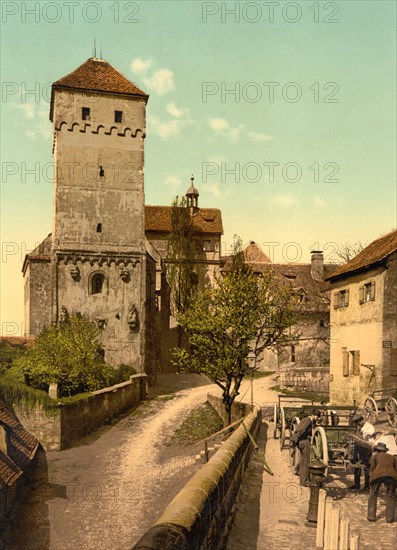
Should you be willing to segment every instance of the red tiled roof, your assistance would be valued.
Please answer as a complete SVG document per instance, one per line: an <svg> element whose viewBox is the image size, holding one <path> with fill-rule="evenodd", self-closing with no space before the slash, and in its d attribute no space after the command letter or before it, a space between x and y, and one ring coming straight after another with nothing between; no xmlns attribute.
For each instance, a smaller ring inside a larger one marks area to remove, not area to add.
<svg viewBox="0 0 397 550"><path fill-rule="evenodd" d="M0 336L0 344L4 342L5 342L12 346L17 346L19 345L28 348L32 347L35 341L35 338L31 337L26 337L4 336Z"/></svg>
<svg viewBox="0 0 397 550"><path fill-rule="evenodd" d="M106 61L94 58L90 58L76 69L64 77L56 81L52 87L50 114L50 120L53 121L54 90L61 89L71 89L105 93L118 94L142 97L146 102L149 96Z"/></svg>
<svg viewBox="0 0 397 550"><path fill-rule="evenodd" d="M145 232L170 232L172 228L171 223L171 218L172 206L145 206ZM219 209L207 208L199 208L193 219L193 227L196 232L206 233L223 234L223 227L222 223L221 212Z"/></svg>
<svg viewBox="0 0 397 550"><path fill-rule="evenodd" d="M37 439L25 429L11 409L0 397L0 424L7 433L8 437L7 455L0 454L0 485L9 484L24 471L31 461L34 456L39 443Z"/></svg>
<svg viewBox="0 0 397 550"><path fill-rule="evenodd" d="M359 272L381 263L389 256L393 253L397 251L397 229L385 235L374 241L360 252L351 260L337 269L325 279L330 281L347 276L353 273Z"/></svg>
<svg viewBox="0 0 397 550"><path fill-rule="evenodd" d="M94 58L90 58L71 73L55 82L52 87L58 88L59 87L112 93L148 97L148 95L140 89L106 61Z"/></svg>

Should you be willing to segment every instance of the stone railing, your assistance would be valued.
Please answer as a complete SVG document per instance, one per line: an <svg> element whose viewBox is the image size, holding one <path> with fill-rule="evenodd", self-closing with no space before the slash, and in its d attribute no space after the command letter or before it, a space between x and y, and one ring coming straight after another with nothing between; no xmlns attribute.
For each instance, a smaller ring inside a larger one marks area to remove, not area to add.
<svg viewBox="0 0 397 550"><path fill-rule="evenodd" d="M68 448L81 438L111 419L147 398L147 374L137 374L130 377L129 381L96 391L81 398L67 403L60 402L52 408L47 410L38 405L32 410L27 410L14 404L14 410L25 428L37 437L45 450L60 450Z"/></svg>
<svg viewBox="0 0 397 550"><path fill-rule="evenodd" d="M236 508L236 498L250 458L253 448L248 432L255 437L259 431L261 423L261 409L256 407L245 417L243 422L208 462L188 482L163 512L157 521L134 546L133 550L188 550L209 549L214 550L224 548L229 530L233 520ZM219 398L211 397L212 405L219 403Z"/></svg>

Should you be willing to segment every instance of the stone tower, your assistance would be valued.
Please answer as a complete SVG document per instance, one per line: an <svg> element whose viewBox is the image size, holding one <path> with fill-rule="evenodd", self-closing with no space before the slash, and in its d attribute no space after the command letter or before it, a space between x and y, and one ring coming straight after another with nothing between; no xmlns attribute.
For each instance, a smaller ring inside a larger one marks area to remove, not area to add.
<svg viewBox="0 0 397 550"><path fill-rule="evenodd" d="M143 371L144 344L146 259L144 221L144 147L147 95L104 60L91 58L71 73L53 84L50 117L53 124L53 151L55 162L53 231L49 267L51 285L48 322L56 322L61 318L64 307L70 312L79 311L98 323L101 329L101 343L105 351L105 360L110 364L130 364ZM30 293L37 291L30 282Z"/></svg>

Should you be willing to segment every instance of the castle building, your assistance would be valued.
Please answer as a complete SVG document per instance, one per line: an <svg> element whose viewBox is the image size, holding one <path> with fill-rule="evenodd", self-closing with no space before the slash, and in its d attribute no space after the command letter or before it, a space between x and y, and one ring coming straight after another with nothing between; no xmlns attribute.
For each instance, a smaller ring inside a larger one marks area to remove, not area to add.
<svg viewBox="0 0 397 550"><path fill-rule="evenodd" d="M27 336L37 336L45 326L60 321L65 312L79 312L96 321L101 329L101 344L105 352L105 361L111 365L126 364L134 366L138 372L153 370L154 353L160 350L161 329L169 326L169 309L161 306L161 296L166 295L165 264L167 260L167 242L171 229L171 206L144 206L144 145L148 96L107 62L96 57L89 59L74 71L52 84L50 119L53 124L54 188L53 232L32 252L25 257L23 272L25 280L25 323ZM186 196L190 214L193 218L194 236L198 247L195 261L202 284L211 279L220 262L220 237L223 231L220 210L198 208L198 192L193 182ZM155 320L160 316L163 320L160 324Z"/></svg>
<svg viewBox="0 0 397 550"><path fill-rule="evenodd" d="M144 186L143 169L147 95L102 59L91 58L71 73L53 84L51 102L50 119L53 124L53 151L55 166L53 232L38 248L26 257L23 268L25 279L25 318L28 335L37 335L45 325L60 321L64 310L80 312L97 321L102 330L102 340L106 361L112 364L134 364L139 371L143 370L145 313L146 271L147 255L145 245L144 220Z"/></svg>

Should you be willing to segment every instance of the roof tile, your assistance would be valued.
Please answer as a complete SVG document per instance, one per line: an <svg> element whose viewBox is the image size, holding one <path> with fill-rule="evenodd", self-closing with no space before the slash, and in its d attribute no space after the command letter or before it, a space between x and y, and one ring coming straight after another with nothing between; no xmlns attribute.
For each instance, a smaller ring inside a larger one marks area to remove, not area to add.
<svg viewBox="0 0 397 550"><path fill-rule="evenodd" d="M397 229L385 235L374 241L360 252L351 260L337 269L325 279L330 281L367 269L376 264L380 263L397 250Z"/></svg>
<svg viewBox="0 0 397 550"><path fill-rule="evenodd" d="M54 88L68 88L129 95L140 96L147 98L147 94L141 90L111 65L102 59L90 58L71 73L60 79L53 84Z"/></svg>

